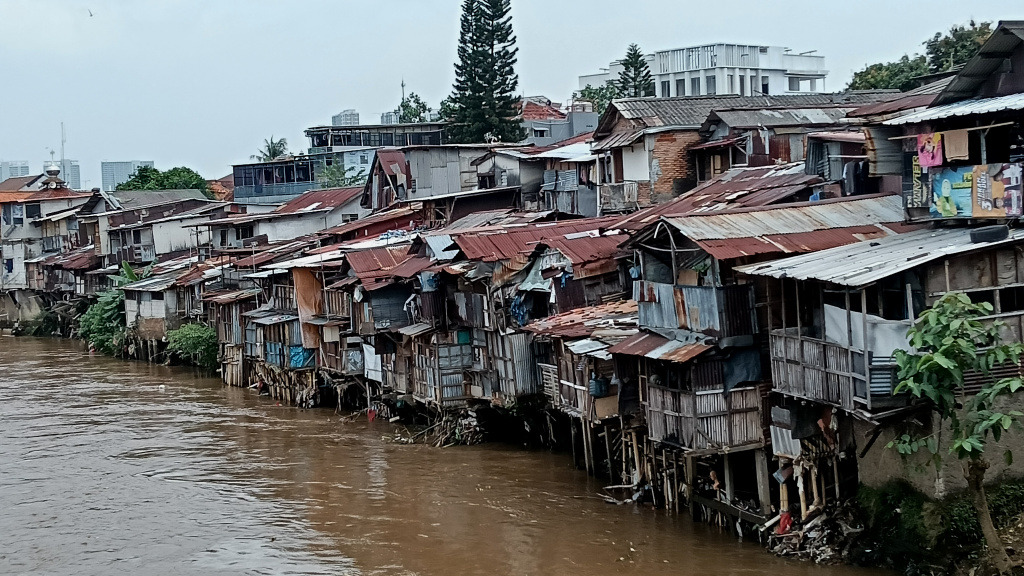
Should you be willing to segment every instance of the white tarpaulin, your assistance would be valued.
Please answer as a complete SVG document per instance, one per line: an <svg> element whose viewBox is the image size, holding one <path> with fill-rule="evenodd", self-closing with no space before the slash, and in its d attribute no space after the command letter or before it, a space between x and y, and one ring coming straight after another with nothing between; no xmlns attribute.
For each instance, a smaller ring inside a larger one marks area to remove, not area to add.
<svg viewBox="0 0 1024 576"><path fill-rule="evenodd" d="M381 357L375 353L374 347L367 344L363 344L364 375L367 379L382 383L383 377Z"/></svg>
<svg viewBox="0 0 1024 576"><path fill-rule="evenodd" d="M868 314L867 318L868 344L867 350L877 357L890 357L896 349L909 350L907 335L909 326L906 322L887 320L880 317ZM860 312L850 312L849 316L852 326L852 345L848 342L851 334L847 327L847 310L835 306L825 305L825 340L859 350L864 350L864 323Z"/></svg>

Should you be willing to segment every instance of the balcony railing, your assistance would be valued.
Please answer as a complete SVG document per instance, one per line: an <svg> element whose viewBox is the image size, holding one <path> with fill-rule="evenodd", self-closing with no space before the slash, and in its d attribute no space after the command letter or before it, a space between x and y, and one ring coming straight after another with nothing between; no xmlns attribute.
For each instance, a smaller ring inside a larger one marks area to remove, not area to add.
<svg viewBox="0 0 1024 576"><path fill-rule="evenodd" d="M620 183L602 184L599 188L599 205L602 213L627 212L632 211L644 206L640 204L639 197L639 190L641 185L647 185L647 182L629 181Z"/></svg>
<svg viewBox="0 0 1024 576"><path fill-rule="evenodd" d="M736 388L726 394L721 390L682 391L649 385L646 392L646 412L650 438L657 442L666 442L693 449L718 449L763 443L762 418L762 397L757 387Z"/></svg>

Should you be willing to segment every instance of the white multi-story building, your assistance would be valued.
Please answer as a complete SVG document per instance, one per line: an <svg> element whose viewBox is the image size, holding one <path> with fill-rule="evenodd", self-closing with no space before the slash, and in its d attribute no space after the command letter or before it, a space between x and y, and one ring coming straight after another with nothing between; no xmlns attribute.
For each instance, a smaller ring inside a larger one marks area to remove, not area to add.
<svg viewBox="0 0 1024 576"><path fill-rule="evenodd" d="M154 161L149 161L133 160L131 161L107 161L101 162L101 169L102 187L104 191L112 191L116 189L117 185L128 181L131 177L141 166L154 167Z"/></svg>
<svg viewBox="0 0 1024 576"><path fill-rule="evenodd" d="M332 126L356 126L360 124L359 113L353 109L347 109L333 116L332 117Z"/></svg>
<svg viewBox="0 0 1024 576"><path fill-rule="evenodd" d="M828 73L825 67L824 57L809 52L793 53L790 49L781 47L728 44L712 44L700 46L657 51L646 56L658 97L690 96L736 94L745 96L820 93L826 92L825 79ZM589 85L597 87L608 81L616 81L623 68L620 61L615 61L599 73L579 76L579 85L581 89Z"/></svg>
<svg viewBox="0 0 1024 576"><path fill-rule="evenodd" d="M0 161L0 182L9 178L28 176L31 174L28 161Z"/></svg>

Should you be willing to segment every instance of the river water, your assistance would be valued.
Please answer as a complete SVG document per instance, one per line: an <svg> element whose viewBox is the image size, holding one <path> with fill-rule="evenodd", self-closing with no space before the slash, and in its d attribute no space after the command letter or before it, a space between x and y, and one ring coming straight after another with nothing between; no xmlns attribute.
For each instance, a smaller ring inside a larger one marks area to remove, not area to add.
<svg viewBox="0 0 1024 576"><path fill-rule="evenodd" d="M602 484L571 468L569 457L494 445L447 449L391 444L381 438L390 431L388 423L342 422L330 409L300 411L196 375L191 370L125 362L90 355L74 342L0 337L0 574L67 575L154 574L363 574L400 575L693 574L708 575L869 576L872 570L821 566L779 559L718 530L657 511L610 505L594 497Z"/></svg>

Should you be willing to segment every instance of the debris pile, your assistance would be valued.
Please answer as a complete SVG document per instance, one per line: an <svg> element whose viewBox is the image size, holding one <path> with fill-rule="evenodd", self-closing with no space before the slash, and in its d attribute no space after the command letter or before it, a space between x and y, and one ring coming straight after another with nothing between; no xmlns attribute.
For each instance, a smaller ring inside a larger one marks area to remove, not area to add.
<svg viewBox="0 0 1024 576"><path fill-rule="evenodd" d="M786 511L765 525L773 529L767 544L769 550L778 555L813 561L820 564L833 564L848 563L854 546L857 542L858 537L864 530L857 517L855 505L848 502L812 513L803 521L798 520Z"/></svg>

